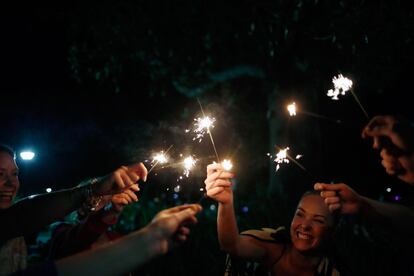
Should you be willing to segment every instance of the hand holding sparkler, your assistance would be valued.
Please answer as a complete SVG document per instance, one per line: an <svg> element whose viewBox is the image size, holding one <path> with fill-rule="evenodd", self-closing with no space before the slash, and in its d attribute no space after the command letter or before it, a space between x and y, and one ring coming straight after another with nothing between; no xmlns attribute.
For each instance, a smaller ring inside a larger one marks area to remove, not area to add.
<svg viewBox="0 0 414 276"><path fill-rule="evenodd" d="M204 182L206 185L207 196L211 198L220 203L225 204L232 203L233 201L232 184L231 179L234 178L234 174L226 170L225 169L222 164L214 163L207 166L207 177Z"/></svg>
<svg viewBox="0 0 414 276"><path fill-rule="evenodd" d="M92 189L92 196L101 196L113 194L121 193L128 190L136 191L137 189L139 190L137 182L141 179L145 182L147 178L147 170L143 163L138 163L127 166L122 166L113 172L105 176L89 181Z"/></svg>
<svg viewBox="0 0 414 276"><path fill-rule="evenodd" d="M316 191L320 191L320 196L324 199L325 203L328 207L331 212L339 211L342 214L355 214L359 213L361 206L362 197L351 188L347 185L342 183L338 184L317 183L313 186Z"/></svg>
<svg viewBox="0 0 414 276"><path fill-rule="evenodd" d="M414 184L414 129L409 122L403 119L392 116L376 116L367 124L362 133L362 137L365 138L373 137L373 148L380 150L380 154L382 158L382 164L388 174L395 175L406 183Z"/></svg>

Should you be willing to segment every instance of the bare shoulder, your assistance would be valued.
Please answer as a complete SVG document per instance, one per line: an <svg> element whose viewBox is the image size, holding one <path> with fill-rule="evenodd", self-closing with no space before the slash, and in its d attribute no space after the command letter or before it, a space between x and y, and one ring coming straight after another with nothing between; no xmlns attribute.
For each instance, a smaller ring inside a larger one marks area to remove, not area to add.
<svg viewBox="0 0 414 276"><path fill-rule="evenodd" d="M284 227L280 227L275 229L271 228L266 228L250 230L245 231L240 234L245 237L245 238L266 250L266 254L265 263L273 263L273 260L278 258L282 255L287 243L286 233L286 229Z"/></svg>

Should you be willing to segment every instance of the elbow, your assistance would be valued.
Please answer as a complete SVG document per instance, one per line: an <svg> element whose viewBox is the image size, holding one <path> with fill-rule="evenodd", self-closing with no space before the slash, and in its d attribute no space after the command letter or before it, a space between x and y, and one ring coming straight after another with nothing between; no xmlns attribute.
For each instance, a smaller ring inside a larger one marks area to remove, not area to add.
<svg viewBox="0 0 414 276"><path fill-rule="evenodd" d="M234 254L236 251L236 244L235 242L225 241L220 241L219 244L220 244L220 248L221 250L230 254Z"/></svg>

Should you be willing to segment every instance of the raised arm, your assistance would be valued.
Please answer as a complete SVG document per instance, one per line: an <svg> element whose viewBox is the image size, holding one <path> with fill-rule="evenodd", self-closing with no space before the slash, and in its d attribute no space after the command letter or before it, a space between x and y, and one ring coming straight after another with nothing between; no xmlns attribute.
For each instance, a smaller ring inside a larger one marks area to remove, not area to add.
<svg viewBox="0 0 414 276"><path fill-rule="evenodd" d="M314 189L319 191L331 211L338 211L343 214L359 214L372 223L376 223L384 227L389 227L401 234L406 235L411 235L414 231L414 210L401 205L381 202L362 196L357 193L347 185L342 183L337 184L315 183Z"/></svg>
<svg viewBox="0 0 414 276"><path fill-rule="evenodd" d="M244 259L255 260L263 260L266 256L267 252L265 248L261 246L253 239L251 237L240 235L237 225L233 204L233 199L232 184L230 179L234 177L233 173L224 170L220 164L211 164L207 166L207 177L205 181L207 193L208 196L218 202L218 210L217 225L218 237L221 249L233 255Z"/></svg>

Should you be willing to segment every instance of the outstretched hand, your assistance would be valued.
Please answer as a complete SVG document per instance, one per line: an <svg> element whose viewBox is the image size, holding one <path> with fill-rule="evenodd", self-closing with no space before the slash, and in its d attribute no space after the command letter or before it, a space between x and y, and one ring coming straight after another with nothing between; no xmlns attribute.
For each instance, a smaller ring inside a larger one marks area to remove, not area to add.
<svg viewBox="0 0 414 276"><path fill-rule="evenodd" d="M380 150L380 155L382 159L382 164L388 174L396 176L407 183L414 184L414 128L406 121L393 116L387 116L375 116L367 125L363 130L362 135L363 138L373 138L373 148Z"/></svg>
<svg viewBox="0 0 414 276"><path fill-rule="evenodd" d="M182 205L167 209L164 210L158 213L147 227L156 234L159 243L160 249L160 253L164 254L170 250L177 242L184 242L187 238L191 230L186 225L198 223L197 222L196 214L202 210L201 206L197 204L189 204L187 205Z"/></svg>
<svg viewBox="0 0 414 276"><path fill-rule="evenodd" d="M93 184L92 188L95 195L102 195L115 194L123 192L127 190L135 191L139 190L138 186L137 181L141 179L145 182L147 178L147 170L143 164L144 163L138 163L128 166L123 166L119 168L113 172L103 177L99 178L97 182Z"/></svg>
<svg viewBox="0 0 414 276"><path fill-rule="evenodd" d="M359 212L361 207L361 196L352 189L347 185L342 183L338 184L315 183L314 189L320 192L321 197L324 198L325 203L328 207L331 212L339 211L342 214L355 214Z"/></svg>
<svg viewBox="0 0 414 276"><path fill-rule="evenodd" d="M214 163L207 166L207 177L204 182L206 185L207 196L221 203L231 203L233 199L232 191L231 189L232 183L230 179L234 178L234 174L230 172L224 170L221 164Z"/></svg>

